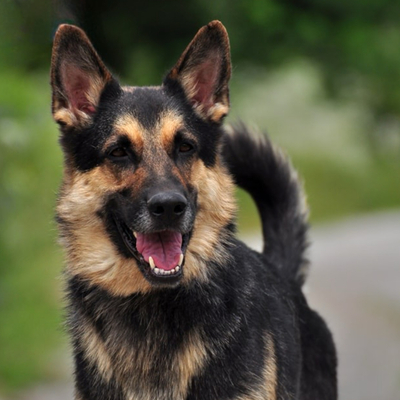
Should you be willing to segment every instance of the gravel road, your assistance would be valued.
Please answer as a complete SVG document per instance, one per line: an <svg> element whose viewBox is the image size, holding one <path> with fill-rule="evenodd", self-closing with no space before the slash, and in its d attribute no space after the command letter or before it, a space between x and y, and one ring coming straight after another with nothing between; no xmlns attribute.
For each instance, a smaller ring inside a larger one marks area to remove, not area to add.
<svg viewBox="0 0 400 400"><path fill-rule="evenodd" d="M400 212L393 212L351 219L333 225L321 226L312 230L312 245L310 249L311 271L305 289L310 305L326 319L334 335L339 355L339 391L341 400L400 400ZM20 395L17 400L72 400L72 383L56 383L51 385L42 385ZM260 240L249 237L244 239L252 248L260 248Z"/></svg>

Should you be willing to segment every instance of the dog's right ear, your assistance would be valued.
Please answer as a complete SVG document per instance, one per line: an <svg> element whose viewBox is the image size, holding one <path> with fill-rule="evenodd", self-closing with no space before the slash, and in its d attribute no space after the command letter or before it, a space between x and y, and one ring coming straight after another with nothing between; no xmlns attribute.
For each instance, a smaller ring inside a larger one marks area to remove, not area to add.
<svg viewBox="0 0 400 400"><path fill-rule="evenodd" d="M101 94L107 83L112 80L112 76L103 63L85 33L78 27L71 25L63 24L58 29L55 35L53 47L51 66L52 106L52 111L55 121L63 126L74 127L81 127L90 123L96 111Z"/></svg>

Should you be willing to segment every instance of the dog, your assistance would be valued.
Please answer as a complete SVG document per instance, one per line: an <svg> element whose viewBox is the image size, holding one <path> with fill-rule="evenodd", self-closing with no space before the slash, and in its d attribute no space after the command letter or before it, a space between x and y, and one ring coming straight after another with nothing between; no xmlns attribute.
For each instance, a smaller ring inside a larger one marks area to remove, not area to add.
<svg viewBox="0 0 400 400"><path fill-rule="evenodd" d="M200 29L164 80L160 87L123 87L106 67L86 35L79 27L61 24L55 35L51 64L52 114L60 129L60 141L64 154L64 173L57 204L56 218L66 256L67 323L74 353L75 400L329 400L337 398L336 353L331 334L322 318L308 307L301 288L306 276L307 210L299 181L288 160L263 136L256 137L242 124L224 127L223 121L229 110L230 48L227 32L219 21L214 21ZM262 223L264 250L260 253L250 249L235 237L235 183L248 191L257 205Z"/></svg>

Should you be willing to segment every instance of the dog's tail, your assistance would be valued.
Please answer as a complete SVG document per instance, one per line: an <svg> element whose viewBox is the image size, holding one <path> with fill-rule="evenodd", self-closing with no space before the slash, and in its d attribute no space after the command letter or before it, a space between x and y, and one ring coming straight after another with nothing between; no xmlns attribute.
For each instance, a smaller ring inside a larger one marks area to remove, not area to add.
<svg viewBox="0 0 400 400"><path fill-rule="evenodd" d="M307 266L307 261L304 254L307 246L307 212L302 190L297 174L286 157L270 143L267 137L259 135L258 137L253 136L243 124L228 128L223 147L223 156L227 165L237 184L248 192L255 201L261 217L264 243L263 254L275 264L279 266L285 276L289 279L294 280L301 285L305 281Z"/></svg>

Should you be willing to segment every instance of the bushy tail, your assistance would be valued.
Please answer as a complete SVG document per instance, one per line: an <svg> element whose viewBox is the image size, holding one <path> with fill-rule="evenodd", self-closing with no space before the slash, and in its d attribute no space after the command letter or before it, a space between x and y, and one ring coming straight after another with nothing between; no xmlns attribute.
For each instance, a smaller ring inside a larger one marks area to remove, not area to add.
<svg viewBox="0 0 400 400"><path fill-rule="evenodd" d="M255 201L261 217L264 243L263 254L275 264L279 266L286 277L302 285L305 279L307 263L304 255L307 244L307 212L301 187L295 171L286 157L272 145L268 138L260 135L256 136L251 135L245 125L241 124L228 129L223 147L223 155L227 165L237 184L248 192Z"/></svg>

